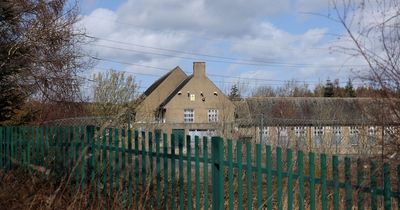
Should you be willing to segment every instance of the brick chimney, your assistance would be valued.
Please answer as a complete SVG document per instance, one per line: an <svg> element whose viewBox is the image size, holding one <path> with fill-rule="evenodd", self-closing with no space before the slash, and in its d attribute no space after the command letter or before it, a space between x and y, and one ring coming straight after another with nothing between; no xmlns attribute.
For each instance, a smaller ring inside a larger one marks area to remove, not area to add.
<svg viewBox="0 0 400 210"><path fill-rule="evenodd" d="M204 78L206 77L205 70L205 62L193 62L193 73L194 77L199 78Z"/></svg>

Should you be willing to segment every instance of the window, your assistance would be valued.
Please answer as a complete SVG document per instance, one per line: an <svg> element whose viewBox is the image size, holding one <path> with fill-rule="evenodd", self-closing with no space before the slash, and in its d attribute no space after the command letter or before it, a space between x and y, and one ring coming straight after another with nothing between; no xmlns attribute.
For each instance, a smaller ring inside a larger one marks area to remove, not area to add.
<svg viewBox="0 0 400 210"><path fill-rule="evenodd" d="M296 127L294 128L295 132L295 136L298 137L305 136L305 127Z"/></svg>
<svg viewBox="0 0 400 210"><path fill-rule="evenodd" d="M339 126L333 126L332 129L332 145L339 145L341 143L342 137L342 128Z"/></svg>
<svg viewBox="0 0 400 210"><path fill-rule="evenodd" d="M390 142L392 141L394 137L395 131L394 127L388 126L390 127L384 127L384 134L383 132L384 137L383 137L385 142Z"/></svg>
<svg viewBox="0 0 400 210"><path fill-rule="evenodd" d="M369 126L368 129L368 144L372 144L371 145L375 143L376 133L376 128L373 126Z"/></svg>
<svg viewBox="0 0 400 210"><path fill-rule="evenodd" d="M317 126L315 127L314 128L314 133L313 131L314 136L322 136L324 134L324 130L322 126Z"/></svg>
<svg viewBox="0 0 400 210"><path fill-rule="evenodd" d="M350 129L349 133L350 143L352 145L358 145L358 137L359 131L357 127L353 126L351 126Z"/></svg>
<svg viewBox="0 0 400 210"><path fill-rule="evenodd" d="M218 122L218 110L216 109L209 109L208 112L208 122Z"/></svg>
<svg viewBox="0 0 400 210"><path fill-rule="evenodd" d="M193 123L194 121L194 110L192 109L184 109L184 123Z"/></svg>
<svg viewBox="0 0 400 210"><path fill-rule="evenodd" d="M195 101L195 94L190 94L190 101Z"/></svg>
<svg viewBox="0 0 400 210"><path fill-rule="evenodd" d="M306 137L306 131L305 127L294 127L295 134L296 140L296 142L297 146L302 147L305 145Z"/></svg>
<svg viewBox="0 0 400 210"><path fill-rule="evenodd" d="M278 132L279 136L278 143L279 146L288 146L288 131L287 127L278 127Z"/></svg>
<svg viewBox="0 0 400 210"><path fill-rule="evenodd" d="M262 143L263 144L267 144L269 129L269 127L263 127L261 131L262 139L261 137Z"/></svg>
<svg viewBox="0 0 400 210"><path fill-rule="evenodd" d="M321 145L322 141L322 138L324 134L324 130L322 126L316 126L315 128L314 126L313 132L314 140L314 144L319 145Z"/></svg>
<svg viewBox="0 0 400 210"><path fill-rule="evenodd" d="M334 126L333 125L332 130L333 135L337 135L341 136L342 132L342 130L340 126Z"/></svg>

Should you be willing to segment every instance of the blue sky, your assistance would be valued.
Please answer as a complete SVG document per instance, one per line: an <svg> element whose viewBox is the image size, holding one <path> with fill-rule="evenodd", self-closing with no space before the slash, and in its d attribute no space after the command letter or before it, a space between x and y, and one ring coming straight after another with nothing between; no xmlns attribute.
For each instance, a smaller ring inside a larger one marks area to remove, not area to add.
<svg viewBox="0 0 400 210"><path fill-rule="evenodd" d="M81 27L85 28L88 35L96 37L95 41L85 47L91 55L100 59L92 70L85 73L89 78L92 73L112 68L134 75L143 92L154 80L176 66L180 66L188 74L192 74L192 61L205 61L207 74L223 91L227 91L235 83L240 83L244 92L248 92L260 85L280 86L287 80L297 80L308 84L311 88L327 79L339 79L344 83L352 77L357 85L357 75L353 72L365 69L365 63L360 59L337 51L338 48L349 44L339 37L344 32L340 25L322 16L330 16L334 14L329 7L329 0L284 0L280 1L268 0L220 0L216 1L208 0L128 0L124 1L92 0L81 0L80 5L82 18Z"/></svg>

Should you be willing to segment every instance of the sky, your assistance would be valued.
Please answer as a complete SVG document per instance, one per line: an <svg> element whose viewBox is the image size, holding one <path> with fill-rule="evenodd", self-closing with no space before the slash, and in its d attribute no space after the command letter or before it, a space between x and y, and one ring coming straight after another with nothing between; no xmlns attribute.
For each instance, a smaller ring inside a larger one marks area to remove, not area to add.
<svg viewBox="0 0 400 210"><path fill-rule="evenodd" d="M343 27L326 16L335 15L327 0L184 0L80 0L81 20L79 24L94 41L84 46L88 54L96 58L95 67L84 74L89 77L98 71L103 72L111 68L134 76L140 87L140 91L144 91L153 82L173 68L179 65L188 75L192 73L193 61L205 61L207 76L222 90L228 92L232 85L238 83L243 92L250 93L252 89L262 85L279 86L289 79L308 84L310 88L329 79L339 79L343 87L350 77L357 86L357 72L367 68L362 59L341 52L338 48L352 44L341 37L344 32Z"/></svg>

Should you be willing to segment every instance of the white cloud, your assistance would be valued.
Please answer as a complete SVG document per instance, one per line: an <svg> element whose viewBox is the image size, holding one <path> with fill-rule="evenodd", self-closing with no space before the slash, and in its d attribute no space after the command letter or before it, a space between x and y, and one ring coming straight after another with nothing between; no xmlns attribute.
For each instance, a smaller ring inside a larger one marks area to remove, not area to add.
<svg viewBox="0 0 400 210"><path fill-rule="evenodd" d="M96 56L123 62L127 65L118 65L119 69L130 72L156 74L161 76L166 71L142 67L140 65L168 68L174 67L188 61L179 57L193 58L189 62L196 60L222 60L217 58L204 57L148 48L144 46L206 54L264 61L265 66L246 66L234 64L214 64L210 61L207 65L212 73L215 69L224 70L220 74L252 78L275 79L299 79L320 78L324 80L330 75L346 78L349 72L345 67L338 66L347 60L346 55L331 52L329 48L340 43L336 42L326 43L326 35L329 31L328 28L310 28L303 33L294 34L279 28L267 20L270 16L278 16L288 11L291 6L288 0L281 1L265 0L246 1L242 0L224 0L220 1L204 0L191 0L187 1L173 0L160 1L156 0L129 0L121 5L116 11L100 8L93 11L82 19L81 24L85 25L88 35L121 42L112 42L105 40L97 40L90 45L90 49ZM296 4L301 9L312 11L325 7L326 1L300 0ZM325 68L331 65L335 68ZM96 46L105 45L109 47Z"/></svg>

